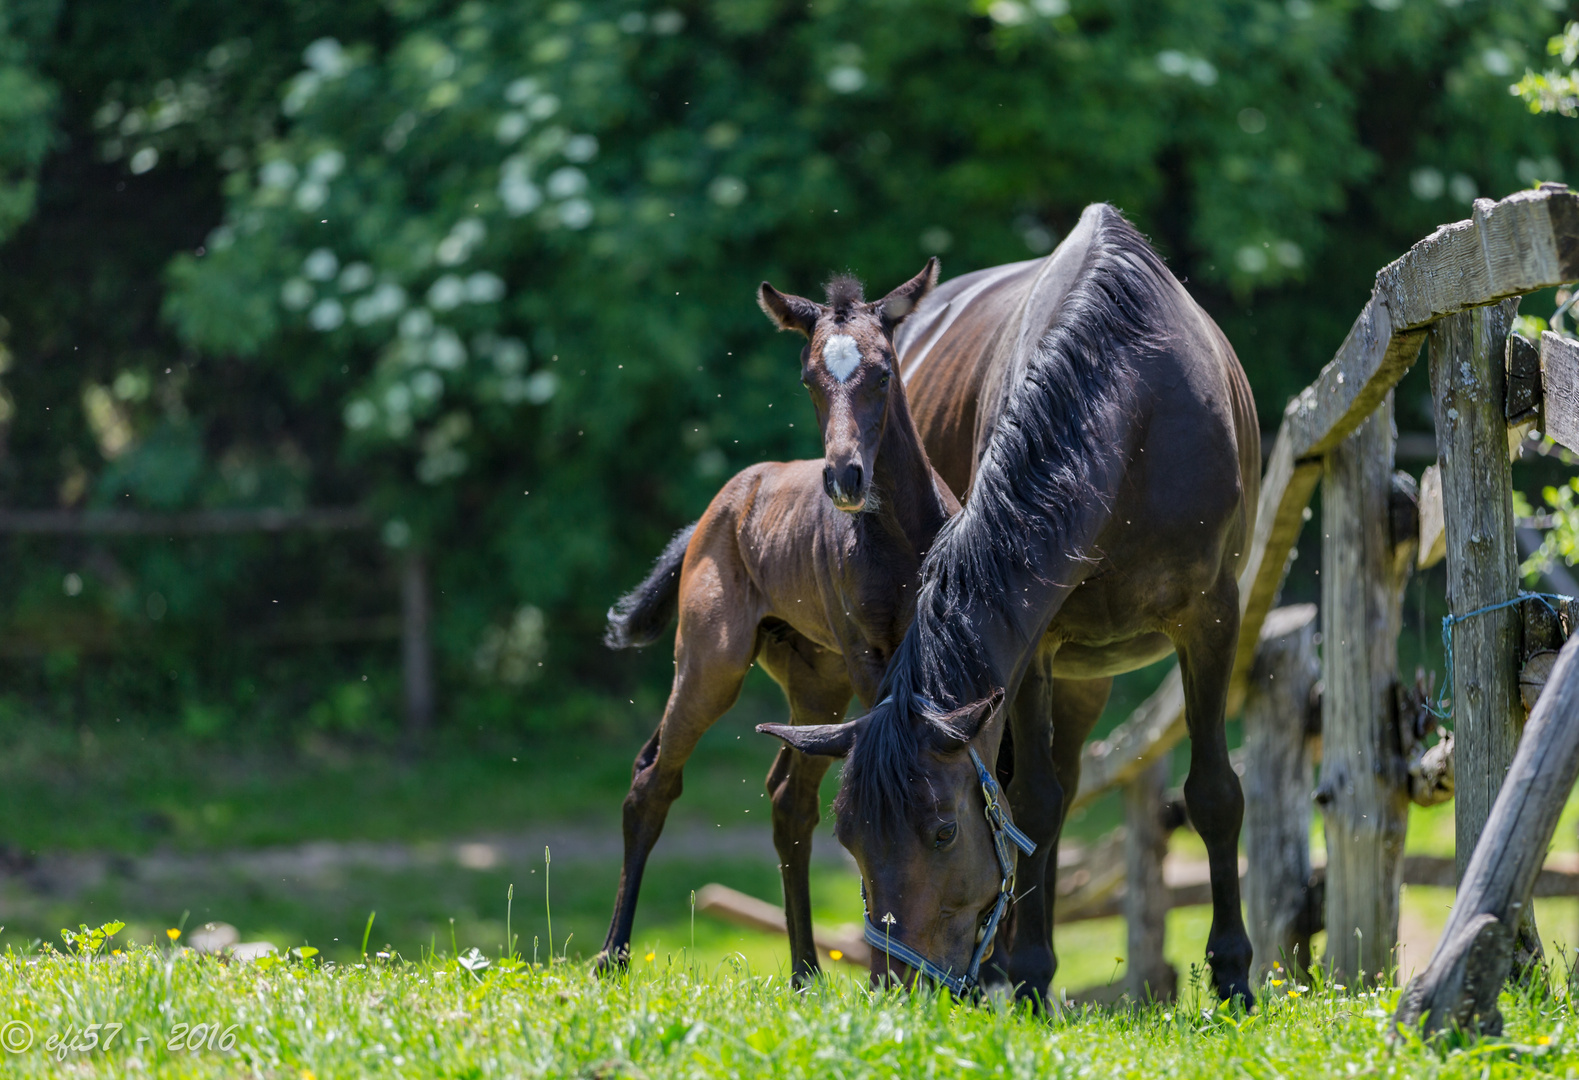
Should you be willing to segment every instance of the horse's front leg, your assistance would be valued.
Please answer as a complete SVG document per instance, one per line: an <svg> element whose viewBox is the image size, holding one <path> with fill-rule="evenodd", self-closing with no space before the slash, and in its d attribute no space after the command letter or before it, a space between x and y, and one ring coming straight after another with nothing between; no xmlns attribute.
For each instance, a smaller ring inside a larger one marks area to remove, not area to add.
<svg viewBox="0 0 1579 1080"><path fill-rule="evenodd" d="M1186 719L1191 741L1191 760L1184 791L1190 819L1208 849L1213 911L1206 956L1217 992L1225 1001L1240 996L1247 1008L1255 1003L1248 976L1253 953L1243 920L1239 888L1238 849L1244 802L1241 785L1230 763L1224 728L1225 706L1239 630L1237 582L1226 572L1216 590L1195 603L1171 634L1178 652L1185 695Z"/></svg>

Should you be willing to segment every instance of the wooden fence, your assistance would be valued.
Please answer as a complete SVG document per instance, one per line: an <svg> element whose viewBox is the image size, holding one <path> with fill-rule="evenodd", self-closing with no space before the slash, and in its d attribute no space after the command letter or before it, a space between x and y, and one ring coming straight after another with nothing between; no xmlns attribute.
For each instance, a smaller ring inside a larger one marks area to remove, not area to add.
<svg viewBox="0 0 1579 1080"><path fill-rule="evenodd" d="M1512 761L1525 714L1520 679L1535 691L1572 624L1564 605L1520 599L1509 452L1535 424L1566 445L1579 449L1579 346L1550 333L1537 345L1509 335L1519 295L1579 280L1579 198L1559 184L1494 201L1477 200L1472 219L1444 226L1378 273L1375 290L1332 362L1290 403L1269 454L1250 559L1240 580L1242 627L1229 710L1245 709L1248 871L1245 894L1258 963L1308 961L1310 932L1327 928L1326 965L1340 984L1374 982L1394 964L1407 806L1456 796L1457 876L1462 879ZM1396 677L1401 594L1412 567L1446 555L1450 614L1453 740L1427 748L1426 690L1406 692ZM1324 819L1329 854L1323 882L1313 876L1307 844L1312 768L1313 610L1268 617L1319 480L1322 484L1321 782L1314 795ZM1115 786L1156 783L1146 772L1184 736L1182 687L1176 667L1153 695L1107 738L1088 747L1077 804ZM1418 492L1410 476L1395 473L1391 391L1428 342L1438 458ZM1507 938L1526 954L1539 949L1528 904L1550 831L1537 847ZM1158 957L1131 957L1132 990ZM1131 929L1131 944L1156 941L1157 934ZM1160 906L1133 900L1130 911L1155 910Z"/></svg>
<svg viewBox="0 0 1579 1080"><path fill-rule="evenodd" d="M176 512L118 511L24 510L0 508L0 535L74 537L97 536L184 537L372 530L375 522L356 506L300 509L248 508ZM426 560L419 551L409 550L402 555L400 569L401 614L373 619L322 621L287 628L255 629L246 637L260 644L323 645L354 641L400 639L401 647L406 740L410 747L420 743L432 726L435 698L430 636L431 600ZM0 638L0 655L37 649L37 640L14 644Z"/></svg>

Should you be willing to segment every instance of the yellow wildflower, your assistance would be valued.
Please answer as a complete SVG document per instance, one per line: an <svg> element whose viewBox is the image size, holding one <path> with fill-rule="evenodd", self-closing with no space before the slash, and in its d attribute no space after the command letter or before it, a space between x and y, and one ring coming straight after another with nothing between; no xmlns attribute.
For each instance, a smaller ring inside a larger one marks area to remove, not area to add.
<svg viewBox="0 0 1579 1080"><path fill-rule="evenodd" d="M829 954L830 958L835 961L841 960L844 955L842 951L838 949L830 949Z"/></svg>
<svg viewBox="0 0 1579 1080"><path fill-rule="evenodd" d="M181 935L181 930L174 928L166 929L166 934L168 939L173 942L177 940Z"/></svg>

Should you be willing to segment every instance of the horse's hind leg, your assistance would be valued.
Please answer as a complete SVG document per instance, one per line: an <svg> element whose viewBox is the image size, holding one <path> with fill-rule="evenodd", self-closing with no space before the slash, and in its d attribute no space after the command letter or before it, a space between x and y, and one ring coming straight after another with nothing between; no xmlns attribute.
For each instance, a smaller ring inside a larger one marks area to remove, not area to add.
<svg viewBox="0 0 1579 1080"><path fill-rule="evenodd" d="M682 791L682 769L703 733L735 703L757 644L755 618L743 619L745 605L719 591L715 579L708 590L711 602L698 605L691 615L684 597L676 648L676 674L662 722L634 761L632 785L623 805L624 861L612 919L598 962L599 969L627 962L636 904L647 859L662 830L670 806ZM699 582L687 581L688 588L709 587L708 574L702 571ZM730 612L735 617L726 619L720 612Z"/></svg>
<svg viewBox="0 0 1579 1080"><path fill-rule="evenodd" d="M813 832L820 818L819 786L832 762L830 758L806 755L786 745L779 750L765 783L772 804L774 841L780 860L794 984L803 985L819 971L819 960L813 937L809 890L809 869ZM817 648L803 641L764 648L759 662L786 691L794 725L838 723L843 717L853 693L840 655L819 649L809 658L805 651Z"/></svg>
<svg viewBox="0 0 1579 1080"><path fill-rule="evenodd" d="M1191 760L1184 791L1190 819L1207 847L1214 912L1207 944L1207 959L1218 994L1226 1000L1242 996L1246 1008L1255 1002L1249 981L1251 948L1242 917L1238 871L1238 845L1244 805L1240 783L1230 763L1224 728L1224 716L1239 627L1237 583L1227 574L1217 590L1194 605L1174 634L1184 686L1187 724L1191 741Z"/></svg>

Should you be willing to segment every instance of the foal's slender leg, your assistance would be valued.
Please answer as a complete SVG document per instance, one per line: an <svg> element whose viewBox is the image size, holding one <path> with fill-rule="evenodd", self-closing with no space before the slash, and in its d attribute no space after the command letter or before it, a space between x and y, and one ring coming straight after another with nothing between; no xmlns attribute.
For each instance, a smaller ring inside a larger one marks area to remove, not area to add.
<svg viewBox="0 0 1579 1080"><path fill-rule="evenodd" d="M1217 589L1194 605L1171 635L1179 655L1186 702L1186 720L1191 740L1191 761L1184 789L1190 819L1207 847L1214 909L1206 954L1216 990L1225 1001L1239 995L1247 1007L1255 1003L1249 980L1251 948L1243 921L1238 876L1238 845L1244 805L1240 783L1230 764L1224 729L1225 706L1239 628L1237 582L1227 573Z"/></svg>
<svg viewBox="0 0 1579 1080"><path fill-rule="evenodd" d="M821 780L832 763L831 757L809 756L785 745L778 752L765 784L773 807L774 843L779 856L790 945L794 985L806 984L819 971L819 960L813 937L809 888L809 869L813 832L820 818L819 793ZM759 662L782 685L790 704L792 725L837 723L842 720L852 694L842 656L802 642L764 649Z"/></svg>
<svg viewBox="0 0 1579 1080"><path fill-rule="evenodd" d="M735 703L756 647L755 616L739 604L715 603L701 605L690 615L684 597L676 648L676 674L661 725L634 761L632 785L623 805L625 856L611 924L597 964L601 969L627 962L634 915L645 864L665 822L668 810L682 790L682 769L703 733ZM705 574L698 572L697 589L706 587ZM715 587L706 590L714 599L721 594Z"/></svg>

